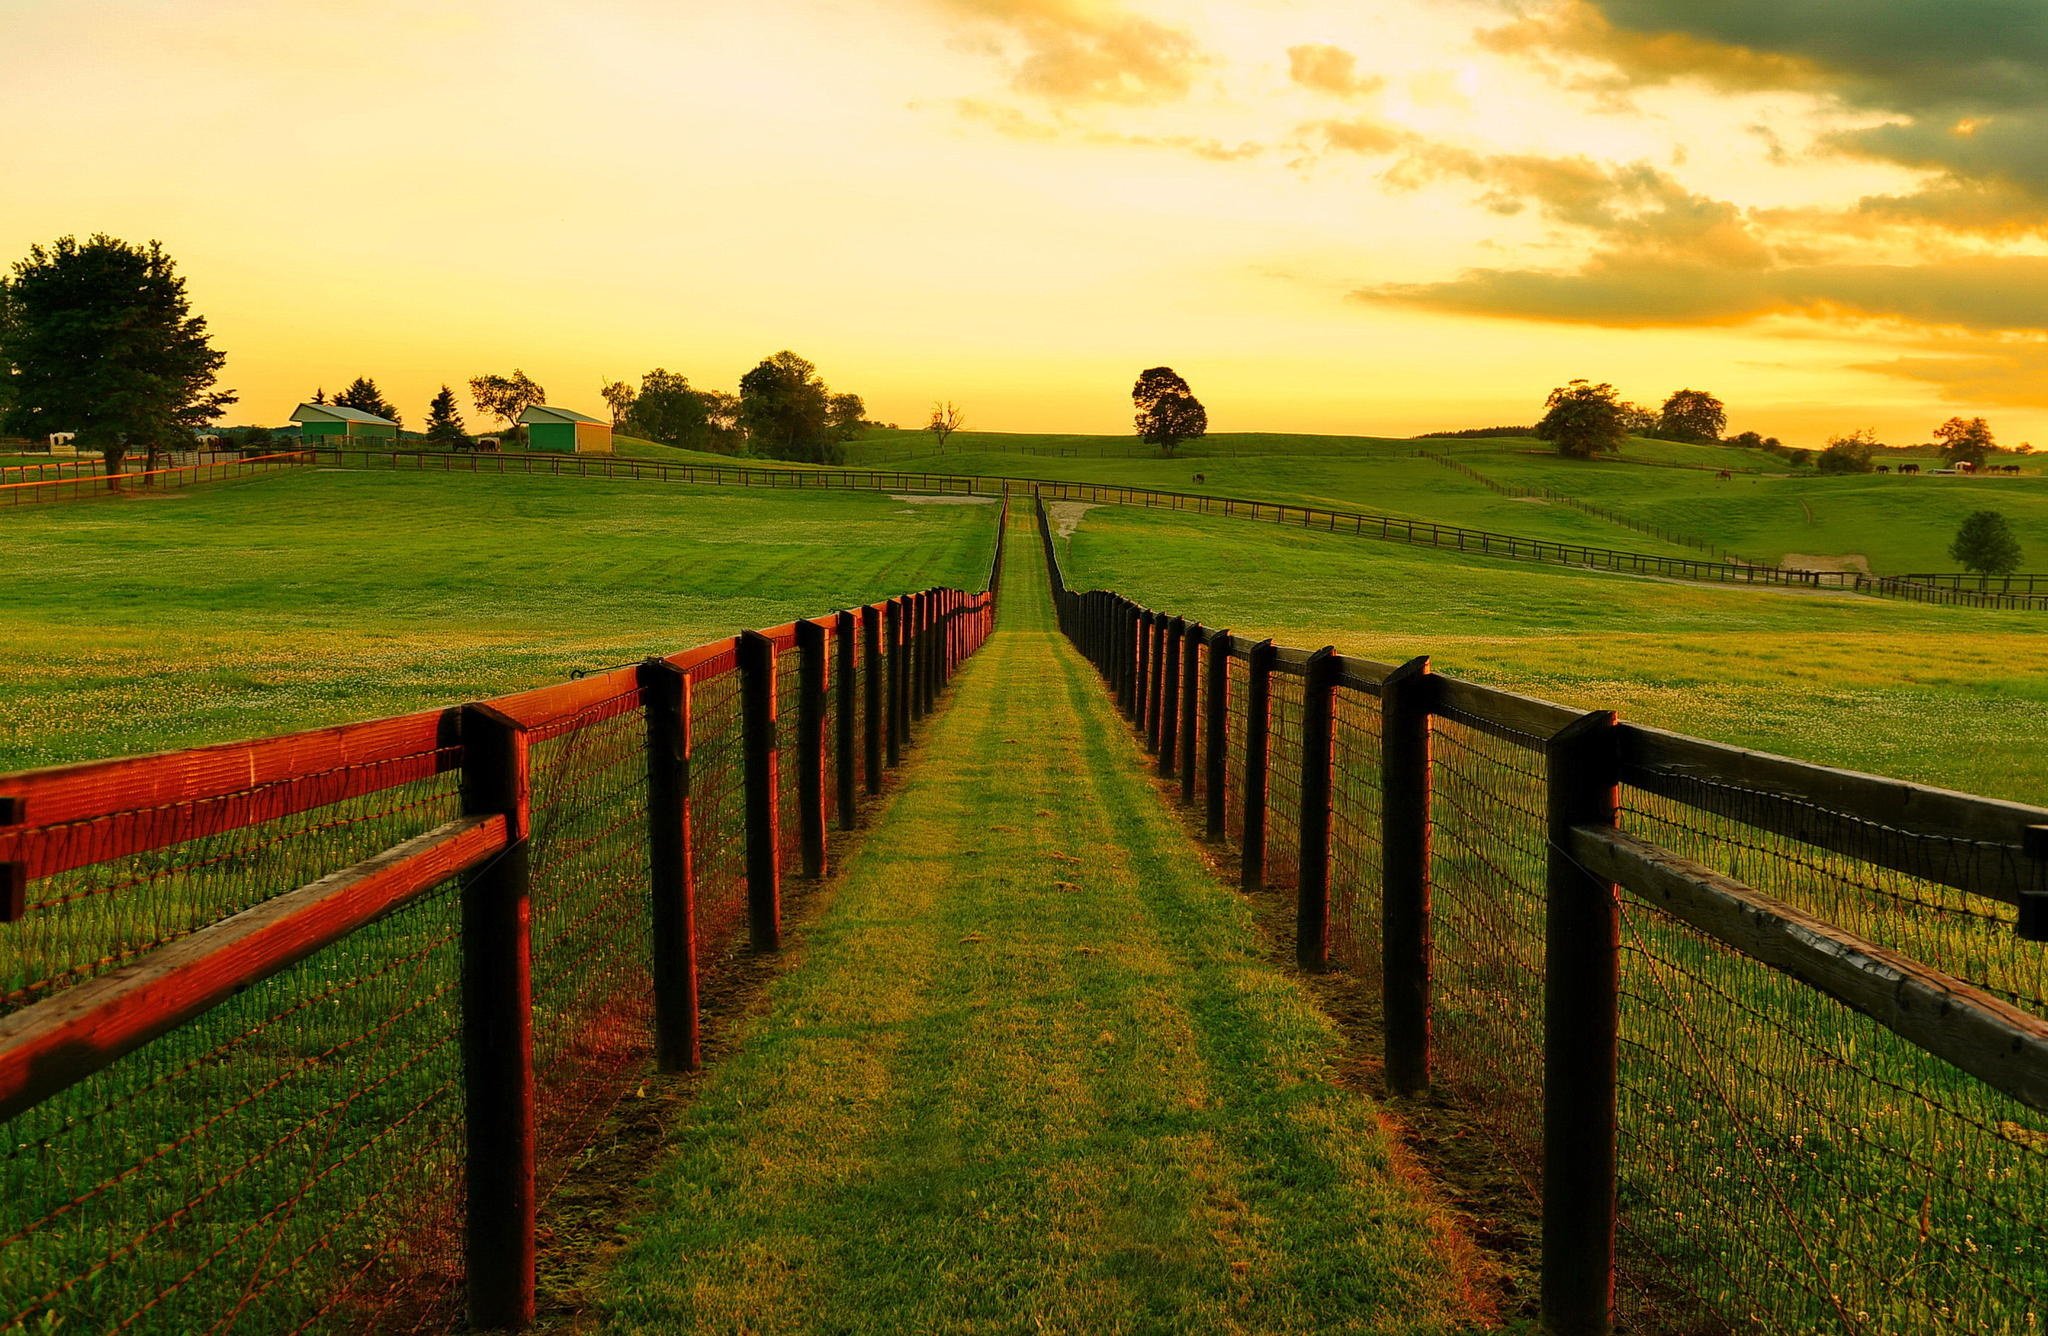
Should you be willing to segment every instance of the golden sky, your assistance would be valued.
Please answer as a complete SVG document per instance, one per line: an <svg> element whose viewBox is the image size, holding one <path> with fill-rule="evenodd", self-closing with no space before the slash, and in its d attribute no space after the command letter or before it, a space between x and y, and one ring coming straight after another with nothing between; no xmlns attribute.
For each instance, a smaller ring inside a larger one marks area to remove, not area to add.
<svg viewBox="0 0 2048 1336"><path fill-rule="evenodd" d="M416 425L435 386L520 366L567 406L599 411L598 385L660 365L725 390L762 355L789 346L884 419L919 422L934 397L959 401L976 429L1128 431L1130 384L1141 367L1172 364L1210 408L1213 429L1389 433L1532 421L1551 386L1586 375L1652 404L1680 385L1716 391L1743 427L1807 444L1865 425L1894 442L1921 440L1951 412L1985 413L2008 443L2048 432L2048 8L2033 0L876 0L405 4L372 0L0 0L0 257L70 232L161 239L178 259L243 397L230 419L281 423L299 398L368 373Z"/></svg>

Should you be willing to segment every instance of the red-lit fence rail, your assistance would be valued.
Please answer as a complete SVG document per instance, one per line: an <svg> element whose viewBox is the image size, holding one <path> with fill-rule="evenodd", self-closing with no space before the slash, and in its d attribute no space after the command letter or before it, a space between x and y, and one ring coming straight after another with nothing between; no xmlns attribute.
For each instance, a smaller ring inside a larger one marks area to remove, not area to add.
<svg viewBox="0 0 2048 1336"><path fill-rule="evenodd" d="M780 944L784 886L824 875L832 836L857 821L859 792L876 793L950 676L991 631L1001 539L984 593L934 589L702 645L684 653L486 702L239 744L0 776L0 1329L215 1331L355 1330L447 1325L464 1307L479 1326L529 1320L550 1200L650 1057L670 1071L698 1065L701 1014L725 995L738 953Z"/></svg>
<svg viewBox="0 0 2048 1336"><path fill-rule="evenodd" d="M246 458L227 458L198 463L106 476L95 462L90 470L38 480L12 481L0 476L0 507L16 506L108 496L127 490L167 489L254 476L286 468L300 467L312 461L307 452L283 452Z"/></svg>
<svg viewBox="0 0 2048 1336"><path fill-rule="evenodd" d="M1058 481L1007 475L961 475L942 472L869 468L758 468L739 465L680 464L596 455L411 452L316 447L309 452L317 462L340 467L462 473L532 474L802 490L871 490L999 497L1018 487L1035 489L1048 499L1124 505L1253 520L1310 530L1393 541L1480 556L1711 583L1806 589L1851 589L1873 594L1917 598L1917 590L1849 572L1823 572L1655 555L1491 532L1411 518L1252 499L1085 482ZM2025 599L1954 592L1923 600L1971 607L2048 609L2048 597Z"/></svg>
<svg viewBox="0 0 2048 1336"><path fill-rule="evenodd" d="M2048 1312L2048 810L1729 748L1433 673L1424 658L1398 666L1259 642L1155 611L1111 591L1066 589L1042 506L1041 531L1063 630L1094 664L1212 837L1238 846L1246 888L1292 887L1301 963L1354 970L1378 986L1385 1077L1395 1094L1434 1092L1463 1106L1490 1135L1504 1175L1524 1186L1541 1221L1541 1309L1550 1331L1733 1330L2040 1333Z"/></svg>

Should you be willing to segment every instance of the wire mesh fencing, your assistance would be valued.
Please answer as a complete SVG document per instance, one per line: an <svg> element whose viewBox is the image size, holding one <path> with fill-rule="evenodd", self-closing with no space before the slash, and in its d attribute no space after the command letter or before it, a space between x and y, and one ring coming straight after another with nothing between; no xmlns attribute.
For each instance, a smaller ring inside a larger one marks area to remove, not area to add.
<svg viewBox="0 0 2048 1336"><path fill-rule="evenodd" d="M1380 1037L1394 1093L1430 1092L1488 1135L1494 1165L1542 1219L1540 1319L1551 1330L1872 1332L2043 1333L2048 1313L2048 810L1854 774L1671 735L1457 679L1338 657L1326 774L1300 734L1314 654L1218 636L1231 708L1204 720L1198 751L1227 755L1226 842L1263 826L1271 881L1327 857L1328 963L1377 978L1387 1005ZM1062 627L1124 701L1133 664L1106 632L1150 611L1113 592L1068 589L1049 526L1041 528ZM1245 702L1257 654L1272 654L1271 730L1261 743ZM1400 675L1421 747L1406 742L1389 693ZM1305 927L1318 877L1298 875ZM1412 1024L1395 1014L1402 998L1421 1009Z"/></svg>
<svg viewBox="0 0 2048 1336"><path fill-rule="evenodd" d="M779 758L831 781L836 719L830 691L814 702L825 724L796 756L803 678L829 682L835 634L862 618L833 616L764 633L782 652L772 674L750 678L735 640L475 706L194 751L0 777L0 1327L186 1332L439 1329L461 1320L515 1325L533 1315L536 1219L579 1168L617 1101L662 1053L694 1056L701 997L721 999L748 925L781 904L747 854L769 846L797 863L797 783L765 808L749 800ZM992 630L994 595L932 590L922 597L951 653L926 660L934 689ZM856 736L864 751L896 702L855 692ZM765 737L749 734L746 715L773 705L788 722ZM663 935L665 906L687 929Z"/></svg>

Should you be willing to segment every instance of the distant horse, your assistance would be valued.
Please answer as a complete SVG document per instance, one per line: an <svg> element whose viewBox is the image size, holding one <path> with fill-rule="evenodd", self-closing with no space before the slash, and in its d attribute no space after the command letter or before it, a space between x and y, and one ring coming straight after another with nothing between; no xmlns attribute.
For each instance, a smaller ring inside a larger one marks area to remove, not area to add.
<svg viewBox="0 0 2048 1336"><path fill-rule="evenodd" d="M1205 475L1199 473L1194 475L1193 476L1193 482L1197 484L1201 484L1205 482Z"/></svg>
<svg viewBox="0 0 2048 1336"><path fill-rule="evenodd" d="M1918 474L1922 471L1918 464L1910 463L1900 465L1898 471L1901 475L1912 474Z"/></svg>
<svg viewBox="0 0 2048 1336"><path fill-rule="evenodd" d="M1732 480L1732 472L1728 470L1720 470L1717 475L1717 480Z"/></svg>

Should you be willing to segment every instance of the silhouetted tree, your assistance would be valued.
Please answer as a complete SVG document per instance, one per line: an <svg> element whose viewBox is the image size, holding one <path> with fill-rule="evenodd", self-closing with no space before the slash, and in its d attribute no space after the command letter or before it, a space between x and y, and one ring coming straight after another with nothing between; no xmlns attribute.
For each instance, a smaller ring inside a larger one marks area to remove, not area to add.
<svg viewBox="0 0 2048 1336"><path fill-rule="evenodd" d="M643 375L641 386L634 397L629 420L634 434L668 445L694 448L703 445L710 429L708 409L704 396L691 388L686 376L656 368Z"/></svg>
<svg viewBox="0 0 2048 1336"><path fill-rule="evenodd" d="M470 438L451 387L444 384L430 402L425 427L425 435L429 442L449 449L469 444Z"/></svg>
<svg viewBox="0 0 2048 1336"><path fill-rule="evenodd" d="M1988 456L1997 449L1994 436L1984 417L1969 418L1953 417L1935 429L1934 434L1944 460L1952 465L1967 464L1973 468L1980 467Z"/></svg>
<svg viewBox="0 0 2048 1336"><path fill-rule="evenodd" d="M1625 434L1636 436L1652 436L1656 434L1660 418L1656 411L1630 401L1622 400L1617 402L1617 408Z"/></svg>
<svg viewBox="0 0 2048 1336"><path fill-rule="evenodd" d="M1657 433L1662 439L1696 443L1711 443L1719 440L1726 426L1725 408L1721 401L1708 392L1682 388L1670 395L1664 403L1657 423Z"/></svg>
<svg viewBox="0 0 2048 1336"><path fill-rule="evenodd" d="M384 399L375 381L369 378L359 376L331 400L334 405L351 408L385 418L402 425L402 419L393 405Z"/></svg>
<svg viewBox="0 0 2048 1336"><path fill-rule="evenodd" d="M762 361L742 377L739 386L739 416L753 452L777 458L813 462L837 462L840 454L832 432L829 388L818 378L814 364L786 349Z"/></svg>
<svg viewBox="0 0 2048 1336"><path fill-rule="evenodd" d="M516 368L510 377L492 374L472 378L469 383L472 398L478 410L500 417L506 424L508 432L516 430L517 419L527 408L546 404L545 390Z"/></svg>
<svg viewBox="0 0 2048 1336"><path fill-rule="evenodd" d="M630 383L623 381L614 381L603 386L600 393L610 409L613 427L617 429L623 427L630 417L638 393Z"/></svg>
<svg viewBox="0 0 2048 1336"><path fill-rule="evenodd" d="M1875 453L1882 447L1870 429L1862 429L1844 436L1832 437L1816 459L1816 467L1822 473L1835 475L1873 472Z"/></svg>
<svg viewBox="0 0 2048 1336"><path fill-rule="evenodd" d="M1160 445L1163 455L1172 456L1183 441L1204 437L1208 426L1205 408L1193 395L1187 382L1170 368L1161 366L1142 371L1131 393L1137 411L1134 421L1137 434L1144 442Z"/></svg>
<svg viewBox="0 0 2048 1336"><path fill-rule="evenodd" d="M1960 527L1949 549L1949 554L1969 571L2001 575L2015 572L2021 564L2022 551L2009 523L2003 515L1995 511L1983 510L1970 514Z"/></svg>
<svg viewBox="0 0 2048 1336"><path fill-rule="evenodd" d="M865 405L860 395L850 393L830 394L828 401L828 412L831 429L836 437L842 441L852 440L858 435L865 418Z"/></svg>
<svg viewBox="0 0 2048 1336"><path fill-rule="evenodd" d="M1628 434L1613 385L1605 383L1594 384L1580 378L1552 390L1546 401L1546 413L1536 426L1537 437L1554 443L1562 456L1589 459L1603 452L1618 451Z"/></svg>
<svg viewBox="0 0 2048 1336"><path fill-rule="evenodd" d="M213 388L226 357L211 347L204 318L191 314L184 281L158 242L136 247L103 234L82 243L67 235L48 248L36 246L13 267L0 326L0 378L8 382L5 428L28 437L73 430L78 445L101 452L110 487L117 485L126 451L139 446L153 454L165 446L189 444L194 431L211 421L238 396Z"/></svg>
<svg viewBox="0 0 2048 1336"><path fill-rule="evenodd" d="M964 412L950 401L934 402L930 418L924 429L934 436L939 451L943 453L947 441L960 427L964 421Z"/></svg>

